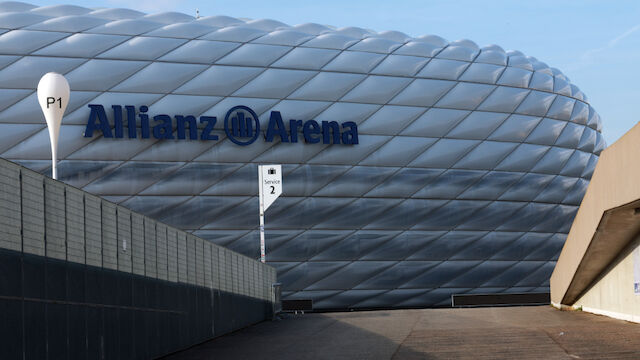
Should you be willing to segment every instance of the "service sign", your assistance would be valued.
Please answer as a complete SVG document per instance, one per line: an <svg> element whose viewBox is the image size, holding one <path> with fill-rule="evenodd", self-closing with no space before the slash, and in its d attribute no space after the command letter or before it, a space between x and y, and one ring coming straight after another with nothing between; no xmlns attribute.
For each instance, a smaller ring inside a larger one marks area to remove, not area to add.
<svg viewBox="0 0 640 360"><path fill-rule="evenodd" d="M261 204L261 208L262 212L266 211L269 207L282 193L282 172L281 165L259 165L259 178L261 186L259 188L259 193Z"/></svg>

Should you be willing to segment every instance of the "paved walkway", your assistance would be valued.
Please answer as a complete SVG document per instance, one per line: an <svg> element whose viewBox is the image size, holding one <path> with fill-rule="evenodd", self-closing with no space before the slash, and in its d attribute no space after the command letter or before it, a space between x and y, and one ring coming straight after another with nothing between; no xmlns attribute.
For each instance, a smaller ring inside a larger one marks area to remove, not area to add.
<svg viewBox="0 0 640 360"><path fill-rule="evenodd" d="M406 310L289 315L278 321L268 321L213 340L172 356L169 359L423 359L640 359L640 325L581 312L566 312L556 310L548 306L530 307L504 307L490 308Z"/></svg>

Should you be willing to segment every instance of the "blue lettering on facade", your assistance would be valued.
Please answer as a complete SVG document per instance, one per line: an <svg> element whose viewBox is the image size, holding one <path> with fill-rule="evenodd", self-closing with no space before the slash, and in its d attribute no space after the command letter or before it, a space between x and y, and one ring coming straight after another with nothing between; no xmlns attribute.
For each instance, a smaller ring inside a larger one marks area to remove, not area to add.
<svg viewBox="0 0 640 360"><path fill-rule="evenodd" d="M97 104L89 104L90 111L84 135L86 137L93 137L95 132L99 130L105 138L122 138L126 136L131 139L140 138L147 139L152 136L156 139L163 140L211 140L215 141L220 138L214 131L218 119L214 116L201 116L197 118L192 115L176 115L172 117L166 114L161 114L150 116L148 106L140 106L136 112L136 107L129 105L111 105L113 123L111 123L103 105ZM321 143L328 144L354 145L359 143L357 124L350 121L342 123L335 121L325 121L290 119L287 130L281 113L275 110L270 112L269 119L264 135L264 141L269 142L278 141L282 143L296 143L303 138L306 143L313 144ZM226 114L223 125L225 133L230 140L238 145L244 146L249 145L256 141L261 131L260 121L256 113L248 107L240 105L232 108ZM127 131L123 130L126 125Z"/></svg>

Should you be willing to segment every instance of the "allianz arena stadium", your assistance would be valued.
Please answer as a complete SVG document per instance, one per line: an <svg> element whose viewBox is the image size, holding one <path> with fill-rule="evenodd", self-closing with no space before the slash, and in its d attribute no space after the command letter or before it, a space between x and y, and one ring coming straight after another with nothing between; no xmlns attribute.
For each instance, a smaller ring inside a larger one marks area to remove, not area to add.
<svg viewBox="0 0 640 360"><path fill-rule="evenodd" d="M257 165L283 164L283 194L266 213L267 263L277 268L285 299L312 299L315 309L434 307L451 306L451 295L549 293L549 278L604 145L601 121L583 93L560 71L518 51L505 51L497 45L481 47L469 40L448 41L435 35L412 37L397 31L378 32L354 27L338 28L310 23L292 26L273 20L249 20L220 16L194 17L180 13L147 14L127 9L92 9L67 5L40 7L20 2L3 2L0 11L0 156L43 173L51 174L49 135L34 91L43 73L58 72L68 79L72 92L61 130L58 174L65 182L249 256L259 258Z"/></svg>

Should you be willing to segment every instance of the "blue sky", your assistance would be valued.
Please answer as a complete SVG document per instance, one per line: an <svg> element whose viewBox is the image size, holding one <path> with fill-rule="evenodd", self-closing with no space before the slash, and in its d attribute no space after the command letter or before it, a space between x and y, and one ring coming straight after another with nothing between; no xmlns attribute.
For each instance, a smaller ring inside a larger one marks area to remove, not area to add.
<svg viewBox="0 0 640 360"><path fill-rule="evenodd" d="M457 1L435 0L397 0L393 1L337 0L310 1L296 0L220 0L216 1L192 0L142 0L138 1L110 0L80 1L66 0L52 1L29 1L35 5L74 4L89 7L127 7L145 12L178 11L193 15L198 8L201 16L220 15L250 18L271 18L291 25L313 22L341 27L356 26L380 31L397 30L412 36L435 34L451 41L464 38L472 40L480 45L497 44L506 49L519 50L563 71L575 85L581 88L603 119L605 138L610 145L640 120L640 111L637 105L640 99L640 1L550 0L522 1L513 0Z"/></svg>

